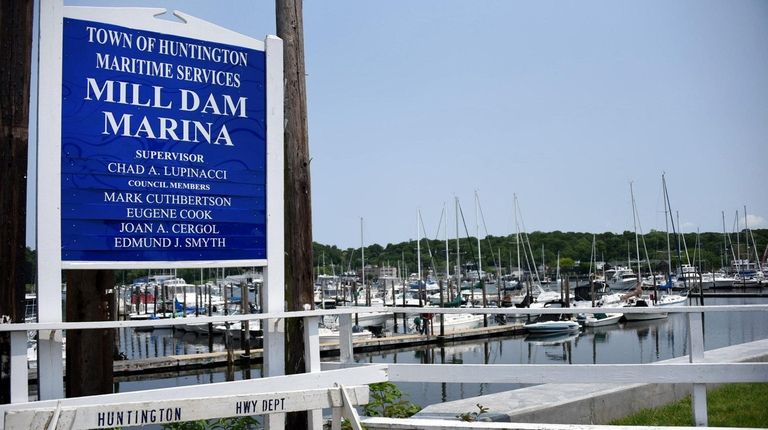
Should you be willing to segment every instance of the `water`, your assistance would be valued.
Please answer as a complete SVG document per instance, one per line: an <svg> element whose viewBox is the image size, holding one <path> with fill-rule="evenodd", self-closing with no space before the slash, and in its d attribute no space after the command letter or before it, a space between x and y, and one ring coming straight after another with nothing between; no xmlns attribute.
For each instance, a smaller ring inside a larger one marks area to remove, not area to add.
<svg viewBox="0 0 768 430"><path fill-rule="evenodd" d="M683 314L671 314L667 319L627 323L612 326L587 329L578 334L560 338L553 337L535 338L522 335L450 344L443 347L425 346L406 350L355 354L355 361L359 363L546 364L579 364L648 363L688 355L687 317ZM705 350L768 338L768 312L711 312L704 316ZM158 330L151 333L121 334L121 351L132 351L133 358L208 351L207 337L180 333L172 334L170 330ZM421 383L397 383L409 400L423 406L435 403L488 394L520 388L518 384ZM195 370L193 374L181 375L177 373L163 377L148 375L115 384L120 392L225 381L224 371L219 369ZM706 305L745 304L768 304L768 298L755 298L707 298ZM252 371L251 377L260 377L260 370L257 365ZM243 370L235 373L234 379L244 379ZM215 343L222 350L221 341Z"/></svg>

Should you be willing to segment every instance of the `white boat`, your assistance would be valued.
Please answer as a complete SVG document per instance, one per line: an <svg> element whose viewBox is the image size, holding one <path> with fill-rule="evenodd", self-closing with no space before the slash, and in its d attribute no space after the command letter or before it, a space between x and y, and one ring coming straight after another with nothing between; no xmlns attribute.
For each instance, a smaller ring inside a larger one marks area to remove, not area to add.
<svg viewBox="0 0 768 430"><path fill-rule="evenodd" d="M667 312L654 312L652 313L625 313L624 316L627 321L641 321L658 319L662 319L668 316ZM659 306L654 306L650 300L641 297L639 298L633 298L623 307L628 308L634 307L637 308L653 308Z"/></svg>
<svg viewBox="0 0 768 430"><path fill-rule="evenodd" d="M656 302L656 306L661 306L659 307L668 306L687 305L688 295L670 294L662 294Z"/></svg>
<svg viewBox="0 0 768 430"><path fill-rule="evenodd" d="M452 334L464 330L481 327L483 324L484 319L483 315L477 314L444 314L443 324L444 334ZM433 319L433 334L439 334L440 321L439 316Z"/></svg>
<svg viewBox="0 0 768 430"><path fill-rule="evenodd" d="M522 327L529 333L536 334L561 333L566 332L574 332L579 331L580 327L577 321L567 320L554 320L542 321L540 317L536 322L526 324Z"/></svg>
<svg viewBox="0 0 768 430"><path fill-rule="evenodd" d="M615 268L605 271L606 284L613 290L626 290L634 287L637 281L637 276L634 271L630 268L619 266L615 267Z"/></svg>
<svg viewBox="0 0 768 430"><path fill-rule="evenodd" d="M319 327L319 333L320 343L339 343L339 330L325 327ZM368 330L363 329L361 330L353 330L352 337L353 342L359 340L371 339L374 335Z"/></svg>
<svg viewBox="0 0 768 430"><path fill-rule="evenodd" d="M702 286L704 289L715 288L732 288L735 282L736 282L736 278L728 275L722 271L719 271L714 273L708 272L702 274Z"/></svg>
<svg viewBox="0 0 768 430"><path fill-rule="evenodd" d="M538 295L535 296L534 302L530 304L529 308L540 308L549 307L548 304L555 302L560 302L561 298L561 294L559 291L549 290L544 290L539 287L537 287L539 291Z"/></svg>
<svg viewBox="0 0 768 430"><path fill-rule="evenodd" d="M596 314L588 314L584 320L582 324L586 327L599 327L617 324L624 314L622 313L598 313Z"/></svg>
<svg viewBox="0 0 768 430"><path fill-rule="evenodd" d="M381 304L381 312L369 312L371 311L360 312L356 314L351 314L352 322L362 327L379 326L385 325L387 318L390 316ZM334 327L338 326L338 315L331 315L323 317L323 325L330 327ZM343 309L354 309L354 306L344 306ZM372 302L372 307L380 307L373 304Z"/></svg>
<svg viewBox="0 0 768 430"><path fill-rule="evenodd" d="M242 321L236 321L229 324L229 328L226 324L214 324L213 329L214 333L219 334L225 334L228 330L233 339L240 339L242 330ZM261 327L260 320L251 320L248 325L249 331L249 336L253 338L261 336ZM207 333L207 324L205 324L205 329ZM202 325L198 325L198 328L202 329Z"/></svg>
<svg viewBox="0 0 768 430"><path fill-rule="evenodd" d="M569 332L543 333L531 333L526 336L524 340L531 344L539 346L557 346L573 340L579 337L580 333L576 331Z"/></svg>
<svg viewBox="0 0 768 430"><path fill-rule="evenodd" d="M689 264L682 264L682 266L677 270L676 277L675 287L680 288L685 288L689 289L694 287L698 287L702 279L698 271L698 268Z"/></svg>

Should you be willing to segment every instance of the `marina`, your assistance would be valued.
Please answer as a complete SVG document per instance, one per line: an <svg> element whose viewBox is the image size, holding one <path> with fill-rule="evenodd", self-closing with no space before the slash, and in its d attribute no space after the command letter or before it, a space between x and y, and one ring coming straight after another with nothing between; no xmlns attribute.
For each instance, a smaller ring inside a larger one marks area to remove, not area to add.
<svg viewBox="0 0 768 430"><path fill-rule="evenodd" d="M521 429L593 430L643 408L661 406L688 396L694 426L708 426L707 389L725 384L768 383L768 226L765 203L747 184L765 184L760 163L764 104L758 103L767 63L755 41L765 39L758 6L706 4L682 21L679 9L630 4L564 5L553 11L534 2L477 6L471 3L306 7L301 0L186 4L187 12L146 5L106 5L98 0L26 0L0 5L7 63L16 66L3 77L3 156L1 254L5 278L0 296L0 430L124 428L362 429L503 428L496 421ZM685 166L719 166L701 175L679 168Z"/></svg>
<svg viewBox="0 0 768 430"><path fill-rule="evenodd" d="M663 320L624 322L605 327L583 328L575 333L542 336L525 333L522 322L506 325L472 329L445 338L413 334L354 341L356 363L473 364L548 364L648 363L688 355L685 314L674 314ZM208 352L208 337L197 333L167 328L146 332L137 332L129 328L120 328L119 347L127 359L115 361L115 386L118 393L154 388L201 384L260 377L261 349L253 348L248 365L238 359L231 371L227 370L227 354L223 336L215 336L213 353ZM714 313L707 315L704 322L705 348L709 350L768 338L768 313L760 312ZM522 388L520 384L415 383L401 382L397 384L412 402L423 406ZM727 297L711 298L707 305L768 304L768 296L756 297L754 291L751 297ZM338 345L321 344L321 353L326 361L338 360ZM239 358L244 351L237 349L234 356Z"/></svg>

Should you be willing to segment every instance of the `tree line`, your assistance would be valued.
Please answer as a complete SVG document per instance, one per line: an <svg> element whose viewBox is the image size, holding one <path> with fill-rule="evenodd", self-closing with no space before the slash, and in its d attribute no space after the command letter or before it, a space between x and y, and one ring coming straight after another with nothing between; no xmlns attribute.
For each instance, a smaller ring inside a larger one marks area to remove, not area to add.
<svg viewBox="0 0 768 430"><path fill-rule="evenodd" d="M609 232L595 234L579 232L545 232L535 231L520 240L520 267L525 270L527 266L523 246L533 254L533 260L539 268L542 263L542 255L548 271L553 271L557 265L558 253L561 270L587 274L591 259L612 265L628 265L630 260L636 265L637 250L634 232L613 233ZM669 235L669 245L673 270L683 264L699 266L703 271L710 271L729 266L735 257L756 262L756 254L762 259L767 250L768 238L768 229L741 231L737 240L736 234L725 235L721 233L688 233L681 235ZM372 244L364 248L366 266L386 266L400 268L399 273L415 273L417 269L417 244L415 240L386 245ZM498 266L504 274L517 267L518 247L515 234L504 236L488 236L480 239L481 270L495 273ZM313 247L315 271L321 274L338 274L349 271L359 271L361 266L361 248L341 249L337 246L314 243ZM664 231L653 231L640 236L639 245L643 271L647 271L646 254L654 271L666 271L668 263L667 235ZM439 274L445 274L446 258L446 244L444 240L432 240L422 239L420 245L423 272L432 269ZM459 238L459 255L462 266L469 263L473 268L478 255L477 237ZM450 272L453 273L456 262L456 239L449 239L448 249ZM595 244L595 256L593 257L593 237ZM749 245L745 241L746 233L749 237Z"/></svg>
<svg viewBox="0 0 768 430"><path fill-rule="evenodd" d="M689 233L678 236L669 235L673 270L683 264L693 264L707 272L728 266L734 257L756 261L756 254L761 260L765 255L768 243L768 229L757 229L745 233L751 238L747 247L744 230L739 233L738 243L735 232L727 236L720 233ZM549 272L555 270L559 253L561 271L588 274L592 251L593 234L578 232L543 232L535 231L520 241L521 269L526 269L523 245L533 253L533 259L539 268L542 263L542 255ZM365 247L365 266L390 267L399 268L398 273L407 275L417 271L417 245L415 240L385 245L372 244ZM341 274L345 272L359 272L361 265L361 248L342 249L337 246L313 242L314 269L316 274ZM480 239L482 271L495 273L498 266L504 274L517 267L517 249L516 234L504 236L488 236ZM628 265L628 261L637 262L634 232L626 231L620 234L610 232L594 234L596 255L594 259L612 265ZM667 233L659 231L652 231L640 237L641 260L645 262L647 254L653 270L664 272L667 267ZM445 241L421 239L421 265L424 273L431 269L438 274L445 274ZM459 255L462 266L468 264L474 269L478 253L476 237L459 238ZM211 281L222 277L222 271L193 269L178 269L175 274L191 283ZM25 283L31 286L35 283L37 251L27 248L24 270ZM149 275L149 271L142 269L116 271L116 283L129 284L135 279ZM454 273L456 261L456 239L449 239L448 248L450 272ZM240 274L251 268L234 268L225 270L223 275ZM642 270L647 271L648 263L643 263Z"/></svg>

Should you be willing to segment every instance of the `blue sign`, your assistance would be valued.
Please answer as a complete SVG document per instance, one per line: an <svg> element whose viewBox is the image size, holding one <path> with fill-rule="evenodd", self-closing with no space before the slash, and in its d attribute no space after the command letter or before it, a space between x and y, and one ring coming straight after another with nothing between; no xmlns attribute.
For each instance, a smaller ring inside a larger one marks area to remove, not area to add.
<svg viewBox="0 0 768 430"><path fill-rule="evenodd" d="M64 18L61 175L62 261L181 261L266 259L266 59L263 51L94 22Z"/></svg>

